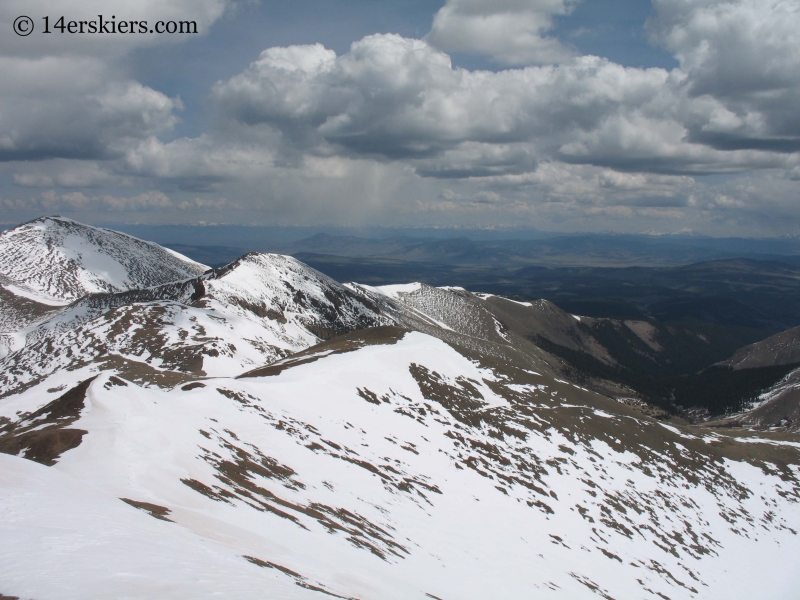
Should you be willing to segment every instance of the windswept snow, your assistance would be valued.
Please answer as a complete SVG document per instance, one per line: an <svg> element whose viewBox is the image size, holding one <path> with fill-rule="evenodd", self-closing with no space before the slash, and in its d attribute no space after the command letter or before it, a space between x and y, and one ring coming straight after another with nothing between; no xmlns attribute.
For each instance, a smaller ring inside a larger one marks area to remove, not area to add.
<svg viewBox="0 0 800 600"><path fill-rule="evenodd" d="M318 598L324 595L358 599L611 598L794 598L800 579L794 565L800 555L800 443L793 434L677 426L659 421L569 381L534 342L541 333L575 348L588 348L574 317L545 301L522 303L452 287L436 288L419 283L378 288L338 283L288 256L252 253L213 271L155 245L60 218L40 219L0 235L0 537L0 596L26 598ZM33 258L26 263L14 244L27 247Z"/></svg>
<svg viewBox="0 0 800 600"><path fill-rule="evenodd" d="M13 591L19 598L60 599L118 598L163 598L192 600L197 598L215 596L242 599L263 599L263 589L269 589L273 597L293 599L319 598L319 594L296 586L278 571L261 568L231 553L224 543L157 519L77 478L24 459L0 454L0 502L3 517L0 521L0 534L6 547L13 542L13 551L3 552L0 580L4 592Z"/></svg>
<svg viewBox="0 0 800 600"><path fill-rule="evenodd" d="M68 300L53 297L42 294L18 284L7 283L1 286L16 296L53 307L60 307L69 304Z"/></svg>
<svg viewBox="0 0 800 600"><path fill-rule="evenodd" d="M200 275L209 268L155 244L121 233L89 226L61 217L41 218L0 233L0 273L13 281L22 283L36 294L55 301L73 301L89 293L115 292L159 285Z"/></svg>
<svg viewBox="0 0 800 600"><path fill-rule="evenodd" d="M200 569L218 560L235 597L291 597L313 588L352 598L595 598L598 590L608 598L671 598L792 597L800 578L785 562L800 551L797 470L776 466L783 460L798 461L798 449L759 444L751 458L740 455L749 445L686 440L650 421L629 418L625 406L543 376L528 375L512 384L507 370L483 367L437 339L414 332L343 352L326 353L322 345L316 361L300 363L269 376L240 379L207 379L168 390L147 389L104 374L89 384L80 418L68 427L85 431L81 444L61 454L49 477L38 467L22 467L7 458L15 482L2 485L0 511L13 516L4 527L0 580L5 593L35 597L108 597L123 584L117 566L124 563L131 587L126 597L146 597L161 585L164 597L206 596L219 590L221 575L199 577ZM55 497L65 503L61 528L55 520ZM109 531L89 528L94 512ZM22 577L35 564L40 577ZM37 498L24 503L25 492Z"/></svg>
<svg viewBox="0 0 800 600"><path fill-rule="evenodd" d="M250 254L222 269L211 271L194 280L139 291L93 296L76 303L57 315L9 339L5 357L0 354L0 395L26 389L59 370L93 365L97 373L114 365L136 380L147 382L176 381L187 375L233 376L314 345L323 339L360 328L395 323L369 300L290 257L276 255Z"/></svg>
<svg viewBox="0 0 800 600"><path fill-rule="evenodd" d="M401 294L408 294L416 292L422 288L423 284L418 282L413 282L415 283L390 285L386 285L373 288L390 297L399 298Z"/></svg>

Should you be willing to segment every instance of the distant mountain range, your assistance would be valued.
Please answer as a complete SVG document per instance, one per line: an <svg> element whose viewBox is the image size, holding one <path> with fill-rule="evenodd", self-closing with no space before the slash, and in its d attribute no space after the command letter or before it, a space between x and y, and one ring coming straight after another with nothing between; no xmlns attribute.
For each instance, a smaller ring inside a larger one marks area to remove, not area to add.
<svg viewBox="0 0 800 600"><path fill-rule="evenodd" d="M529 265L554 267L565 266L596 267L669 266L732 258L774 259L781 258L797 263L800 258L800 243L794 239L761 240L738 238L725 239L672 236L601 235L595 234L572 235L537 239L505 240L475 240L465 237L442 239L422 239L405 237L367 238L320 233L306 239L278 245L275 250L294 255L304 253L363 258L382 258L406 261L458 265L485 266L500 266L505 269Z"/></svg>
<svg viewBox="0 0 800 600"><path fill-rule="evenodd" d="M433 286L461 286L473 291L496 294L519 300L548 299L568 312L597 318L642 319L668 323L685 320L752 329L752 333L741 332L727 351L800 324L800 240L792 238L762 239L593 234L552 236L526 239L419 238L404 230L404 235L369 237L320 233L297 240L309 230L300 228L136 226L163 238L169 247L207 265L224 266L245 253L246 249L288 254L339 281L353 280L379 286L418 280ZM229 246L234 239L239 246Z"/></svg>
<svg viewBox="0 0 800 600"><path fill-rule="evenodd" d="M644 318L601 318L569 313L547 299L514 300L495 293L421 283L341 283L288 255L248 253L213 269L153 243L51 216L0 233L0 529L0 597L263 598L609 598L792 597L800 582L791 558L800 555L800 439L797 430L797 341L792 331L764 340L766 330L703 322L664 323ZM766 277L790 287L791 268L786 265L763 271L746 262L729 268L685 267L682 275L661 271L659 287L693 287L692 278L723 288L758 289ZM703 402L691 389L731 389L741 411L692 424L673 410L676 402ZM438 247L452 258L474 249L448 242ZM435 251L398 246L406 259Z"/></svg>
<svg viewBox="0 0 800 600"><path fill-rule="evenodd" d="M737 258L786 261L796 265L800 259L800 238L793 236L778 238L716 238L685 232L664 235L596 233L559 233L517 229L497 230L475 229L296 227L221 225L165 225L117 224L113 226L137 237L156 241L211 266L222 266L250 251L290 254L319 254L344 257L396 260L437 264L486 265L513 268L529 265L545 266L612 267L639 266L677 266L704 261ZM497 262L510 259L510 263Z"/></svg>

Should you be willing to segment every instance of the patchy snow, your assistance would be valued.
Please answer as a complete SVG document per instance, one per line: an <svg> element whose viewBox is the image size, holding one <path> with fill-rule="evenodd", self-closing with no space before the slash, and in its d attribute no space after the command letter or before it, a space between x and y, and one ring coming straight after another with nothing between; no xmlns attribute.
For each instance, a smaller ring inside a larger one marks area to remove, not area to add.
<svg viewBox="0 0 800 600"><path fill-rule="evenodd" d="M98 246L79 234L71 233L63 237L60 246L60 250L66 259L80 265L81 269L77 275L80 282L88 293L100 293L109 289L118 290L130 289L138 286L130 281L128 271L115 257L100 251Z"/></svg>
<svg viewBox="0 0 800 600"><path fill-rule="evenodd" d="M226 267L162 281L150 275L178 256L63 219L42 219L15 229L44 262L17 281L36 280L42 293L84 294L94 285L101 291L0 339L0 447L16 456L0 456L0 593L23 598L311 598L323 593L359 599L454 598L790 598L800 585L792 560L800 554L800 443L757 435L745 438L700 428L680 428L632 415L617 403L555 376L534 356L513 353L511 337L478 296L456 287L342 285L288 256L250 253ZM123 255L130 251L143 266L129 269ZM8 243L0 267L14 270ZM269 363L258 377L235 377ZM42 239L60 240L44 253Z"/></svg>
<svg viewBox="0 0 800 600"><path fill-rule="evenodd" d="M14 295L34 301L39 303L57 307L68 305L70 301L51 297L26 288L20 285L6 284L2 286Z"/></svg>
<svg viewBox="0 0 800 600"><path fill-rule="evenodd" d="M681 437L688 439L698 439L697 437L690 434L685 433L676 427L666 424L658 420L658 424L662 427Z"/></svg>
<svg viewBox="0 0 800 600"><path fill-rule="evenodd" d="M290 257L254 254L246 256L227 268L209 273L193 283L182 283L160 289L92 298L78 303L52 318L20 333L0 360L0 394L22 389L62 369L73 369L92 364L97 372L107 368L110 360L127 360L130 371L136 364L145 365L151 381L160 372L177 372L194 375L233 376L274 361L318 343L322 338L369 326L393 324L393 320L379 313L368 300ZM198 298L197 287L202 285L202 294Z"/></svg>
<svg viewBox="0 0 800 600"><path fill-rule="evenodd" d="M506 386L509 389L513 391L521 394L528 393L532 393L534 394L540 391L544 392L548 389L546 385L538 384L517 384L507 383Z"/></svg>
<svg viewBox="0 0 800 600"><path fill-rule="evenodd" d="M800 553L797 473L784 482L783 473L724 458L708 459L712 450L699 440L687 440L660 424L614 415L615 403L570 387L561 401L529 394L539 385L516 383L469 360L446 343L419 333L408 333L399 341L326 356L267 377L201 379L202 388L147 389L102 375L89 386L82 415L72 426L88 432L78 447L64 453L50 470L5 457L0 492L4 546L0 547L0 585L5 593L27 597L114 597L126 582L134 597L200 597L216 594L227 579L231 597L302 597L310 585L344 597L401 599L431 596L443 598L595 598L596 589L613 598L704 597L788 597L800 582L786 559ZM126 498L159 509L172 523L160 521L115 499ZM266 566L257 568L245 555Z"/></svg>
<svg viewBox="0 0 800 600"><path fill-rule="evenodd" d="M780 440L756 437L734 437L735 440L742 443L753 443L768 444L778 446L783 446L792 447L800 449L800 442L797 442L785 440Z"/></svg>
<svg viewBox="0 0 800 600"><path fill-rule="evenodd" d="M513 300L505 297L499 296L497 296L503 300L516 304L527 307L531 307L534 305L530 302L525 302Z"/></svg>
<svg viewBox="0 0 800 600"><path fill-rule="evenodd" d="M140 240L126 234L84 225L62 217L44 217L0 233L0 274L41 296L56 301L72 301L91 293L120 291L163 284L198 276L209 268L177 253L168 251L157 244Z"/></svg>
<svg viewBox="0 0 800 600"><path fill-rule="evenodd" d="M615 418L615 416L606 412L605 411L596 409L595 411L594 409L594 414L603 418Z"/></svg>

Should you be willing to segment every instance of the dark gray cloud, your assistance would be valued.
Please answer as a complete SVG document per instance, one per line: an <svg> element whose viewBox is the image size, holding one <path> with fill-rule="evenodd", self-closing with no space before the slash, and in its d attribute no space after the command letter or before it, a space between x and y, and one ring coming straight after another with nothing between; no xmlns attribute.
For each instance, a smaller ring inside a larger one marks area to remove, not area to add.
<svg viewBox="0 0 800 600"><path fill-rule="evenodd" d="M177 111L181 106L180 100L170 98L135 81L106 81L107 70L86 60L68 61L46 58L28 61L23 74L15 77L0 66L0 80L13 79L16 84L12 87L4 86L0 92L0 132L0 161L37 161L56 158L88 160L119 158L131 141L168 130L175 124ZM53 71L59 71L59 90L35 90L41 78L50 77Z"/></svg>

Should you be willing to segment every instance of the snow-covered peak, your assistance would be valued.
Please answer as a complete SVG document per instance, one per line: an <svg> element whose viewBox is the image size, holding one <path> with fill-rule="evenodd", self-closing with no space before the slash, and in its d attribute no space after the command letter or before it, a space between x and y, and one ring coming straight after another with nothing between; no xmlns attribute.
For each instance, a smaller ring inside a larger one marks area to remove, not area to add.
<svg viewBox="0 0 800 600"><path fill-rule="evenodd" d="M147 242L123 233L89 226L66 218L56 216L40 218L0 233L0 273L13 282L18 282L31 294L41 297L41 301L53 300L69 302L91 293L116 292L158 285L198 276L206 271L207 267L151 242Z"/></svg>
<svg viewBox="0 0 800 600"><path fill-rule="evenodd" d="M214 300L229 306L235 306L261 317L289 325L296 324L315 338L306 340L310 343L359 328L394 323L382 314L380 309L365 296L357 293L292 257L275 254L249 253L227 266L207 274L203 279L206 301Z"/></svg>
<svg viewBox="0 0 800 600"><path fill-rule="evenodd" d="M388 285L380 286L373 288L387 296L393 298L398 299L408 294L419 292L424 287L431 287L419 282L413 282L415 283Z"/></svg>
<svg viewBox="0 0 800 600"><path fill-rule="evenodd" d="M246 294L256 300L269 299L277 293L281 295L287 290L301 290L307 293L318 296L320 300L324 297L324 289L330 288L345 289L341 284L290 256L251 252L243 256L232 263L215 271L208 279L213 287L221 292L225 289L235 290L240 294Z"/></svg>

